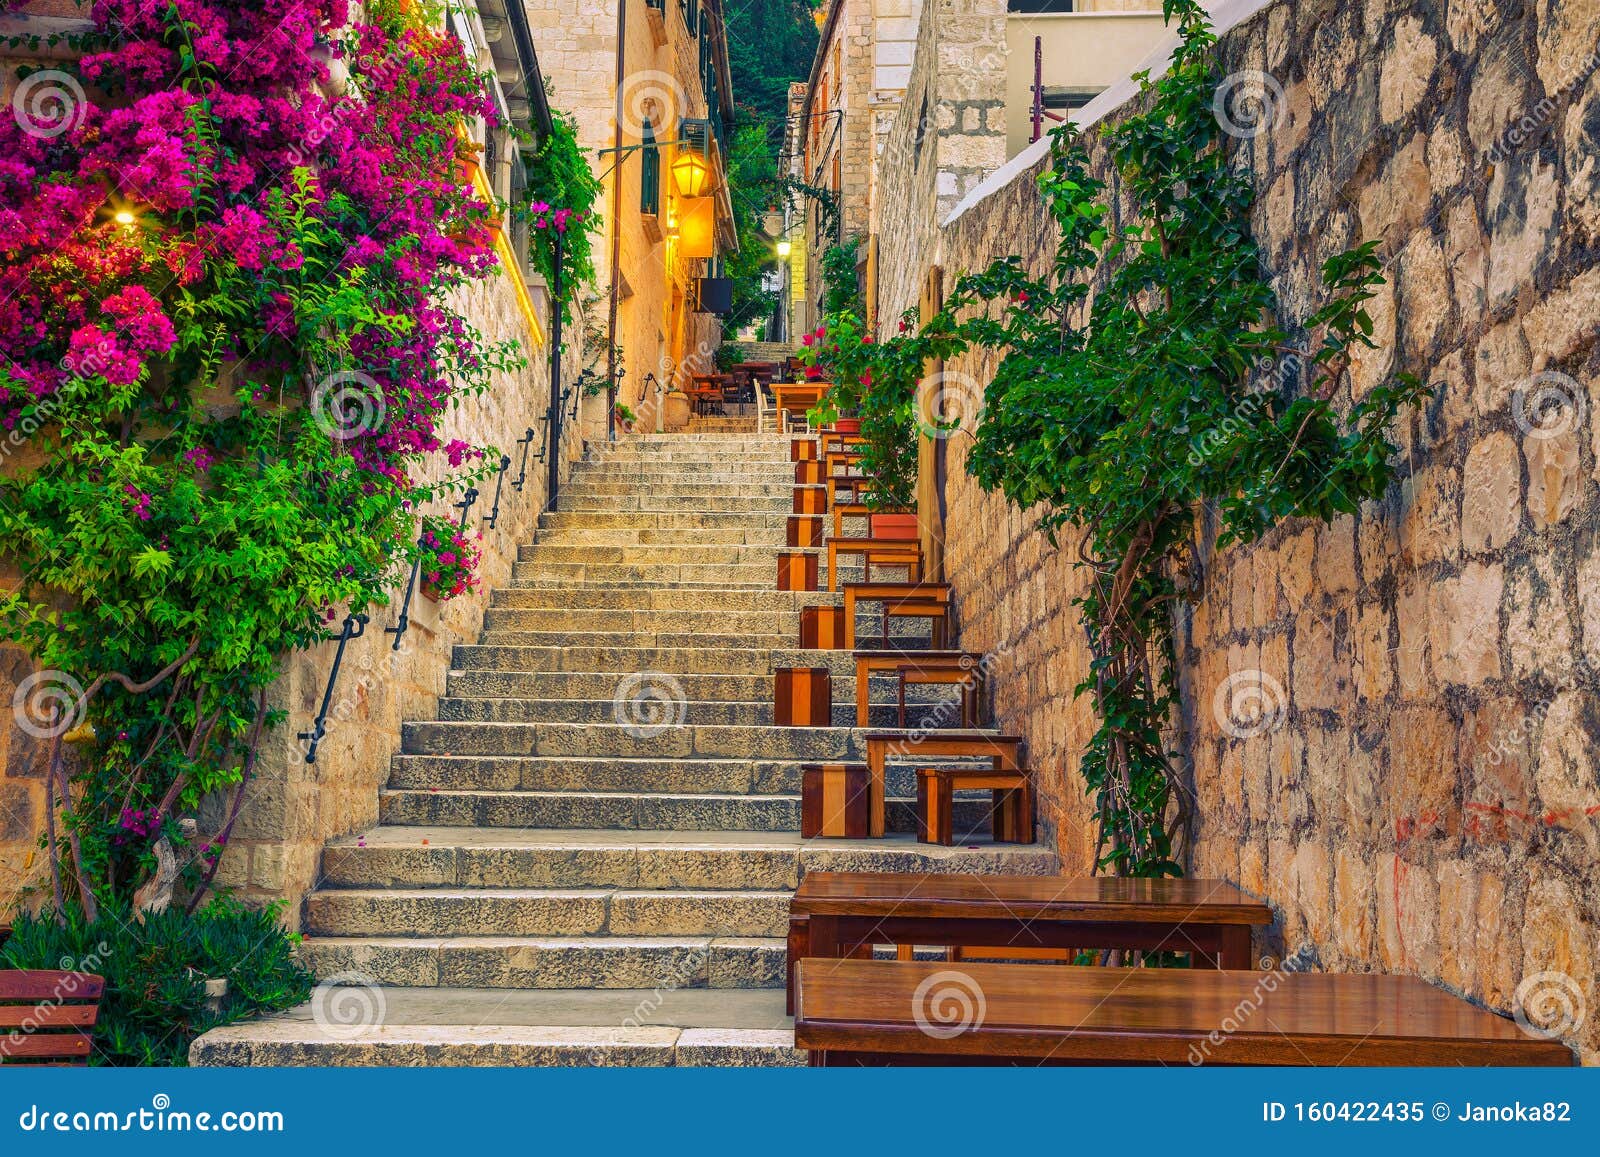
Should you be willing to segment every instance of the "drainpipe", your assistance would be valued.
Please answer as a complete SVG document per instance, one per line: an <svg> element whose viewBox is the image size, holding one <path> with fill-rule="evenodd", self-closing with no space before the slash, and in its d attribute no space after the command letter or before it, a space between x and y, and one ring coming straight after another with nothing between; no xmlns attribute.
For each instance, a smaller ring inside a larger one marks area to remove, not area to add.
<svg viewBox="0 0 1600 1157"><path fill-rule="evenodd" d="M613 167L613 173L609 300L608 306L607 393L608 404L607 415L608 441L615 441L616 371L615 351L618 307L621 212L621 183L624 158L623 136L626 32L626 14L629 0L618 0L617 45L615 67L615 120L614 143L616 161Z"/></svg>

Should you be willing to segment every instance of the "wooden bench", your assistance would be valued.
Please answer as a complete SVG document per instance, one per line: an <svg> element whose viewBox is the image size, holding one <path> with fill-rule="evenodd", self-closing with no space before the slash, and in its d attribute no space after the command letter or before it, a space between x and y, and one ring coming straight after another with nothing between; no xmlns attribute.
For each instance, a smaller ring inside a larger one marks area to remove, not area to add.
<svg viewBox="0 0 1600 1157"><path fill-rule="evenodd" d="M919 841L953 847L957 841L953 823L953 794L956 789L992 791L991 832L993 841L999 843L1031 843L1033 839L1033 793L1028 772L1024 769L1010 771L934 767L917 769L918 785L917 823Z"/></svg>
<svg viewBox="0 0 1600 1157"><path fill-rule="evenodd" d="M86 1065L92 1049L92 1029L96 1023L105 985L104 977L68 971L40 970L0 970L0 1065Z"/></svg>
<svg viewBox="0 0 1600 1157"><path fill-rule="evenodd" d="M791 957L846 958L874 944L947 946L954 952L969 948L1017 959L1035 954L1112 949L1189 952L1199 967L1252 968L1251 929L1271 924L1271 909L1218 880L862 872L808 872L790 903Z"/></svg>
<svg viewBox="0 0 1600 1157"><path fill-rule="evenodd" d="M1270 987L1261 972L1181 969L1070 968L1027 964L967 964L954 974L945 962L802 959L796 970L795 1039L815 1066L912 1064L1095 1064L1359 1066L1569 1066L1575 1059L1560 1043L1527 1035L1516 1025L1412 976L1274 972Z"/></svg>
<svg viewBox="0 0 1600 1157"><path fill-rule="evenodd" d="M870 678L873 673L894 672L903 667L913 667L920 672L960 672L961 676L971 681L971 688L976 710L981 711L982 697L986 684L986 674L982 666L984 655L956 650L875 650L854 652L855 667L856 727L869 727L870 705ZM973 726L978 722L975 714Z"/></svg>
<svg viewBox="0 0 1600 1157"><path fill-rule="evenodd" d="M955 760L989 759L992 771L1022 771L1022 738L973 731L957 732L888 731L870 733L864 739L869 775L871 818L869 833L872 838L880 838L885 832L885 770L891 755L927 767L932 759Z"/></svg>
<svg viewBox="0 0 1600 1157"><path fill-rule="evenodd" d="M976 683L971 670L960 666L948 667L940 666L928 667L915 662L906 662L893 667L897 682L897 726L903 729L907 727L907 687L914 685L955 686L960 689L960 727L975 728L979 726L979 702Z"/></svg>
<svg viewBox="0 0 1600 1157"><path fill-rule="evenodd" d="M948 645L950 604L947 598L925 598L912 596L899 598L884 598L881 603L883 616L881 642L884 647L890 646L890 631L892 620L899 618L927 618L931 625L931 646L936 649L945 649Z"/></svg>
<svg viewBox="0 0 1600 1157"><path fill-rule="evenodd" d="M920 543L905 539L866 538L829 538L826 543L830 591L838 590L838 555L843 554L862 555L867 569L866 579L870 584L870 570L873 565L907 567L911 583L919 583L922 560Z"/></svg>

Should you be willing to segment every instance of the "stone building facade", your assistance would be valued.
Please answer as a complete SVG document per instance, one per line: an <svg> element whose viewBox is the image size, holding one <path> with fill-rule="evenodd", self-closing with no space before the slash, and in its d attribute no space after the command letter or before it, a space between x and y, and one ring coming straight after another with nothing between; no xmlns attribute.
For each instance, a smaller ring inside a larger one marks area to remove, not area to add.
<svg viewBox="0 0 1600 1157"><path fill-rule="evenodd" d="M881 157L894 141L895 126L909 78L923 12L921 0L831 0L823 17L819 46L809 78L791 105L791 135L787 151L790 176L828 194L835 202L831 229L825 228L828 216L815 199L804 199L791 207L798 219L785 231L798 238L790 294L799 302L790 326L796 334L816 325L816 302L821 291L820 260L830 247L853 237L862 241L859 257L866 280L876 278L875 244L878 233Z"/></svg>
<svg viewBox="0 0 1600 1157"><path fill-rule="evenodd" d="M1397 424L1399 480L1384 498L1330 524L1289 522L1253 548L1217 551L1197 525L1198 598L1177 616L1182 707L1172 738L1187 753L1198 817L1189 868L1268 898L1278 916L1262 953L1306 952L1322 968L1414 972L1502 1012L1543 986L1578 995L1589 1014L1570 1039L1590 1064L1600 1060L1600 675L1600 486L1600 268L1600 2L1544 0L1498 5L1439 0L1224 1L1216 6L1224 73L1267 75L1270 113L1261 132L1229 143L1256 178L1254 226L1285 323L1305 318L1320 302L1317 272L1325 257L1368 239L1380 240L1388 283L1372 306L1380 348L1355 366L1357 395L1392 370L1412 371L1437 387L1431 402ZM997 726L1024 735L1040 778L1042 817L1068 873L1092 868L1095 832L1077 761L1093 726L1089 704L1072 695L1087 666L1069 536L1057 550L1034 529L1035 516L977 488L962 468L970 441L959 433L944 442L945 576L954 584L963 647L997 654L992 683ZM1053 230L1035 186L1044 144L1028 149L918 232L909 207L883 233L906 242L882 257L896 279L884 287L881 329L934 269L949 278L1015 252L1039 269L1052 254ZM1267 705L1267 727L1229 727L1228 687L1249 679ZM1083 110L1085 121L1115 117L1132 88L1124 84ZM885 182L927 203L929 175L914 166ZM934 88L932 56L915 65L906 107ZM993 367L976 355L944 367L982 384Z"/></svg>
<svg viewBox="0 0 1600 1157"><path fill-rule="evenodd" d="M698 279L712 270L692 232L709 210L713 252L726 254L736 245L722 152L733 104L721 0L651 3L646 0L526 0L525 6L552 104L576 118L579 139L604 187L601 205L603 228L595 240L597 280L589 300L589 364L601 384L613 367L618 373L617 400L637 413L646 429L656 429L661 388L691 372L705 372L722 335L718 318L698 311ZM676 142L683 118L718 121L710 153L715 179L708 205L681 196L670 170L679 150L641 145ZM583 428L589 438L606 437L607 421L603 395L582 401ZM654 201L648 174L653 153L656 172ZM614 361L606 356L608 338L618 347Z"/></svg>

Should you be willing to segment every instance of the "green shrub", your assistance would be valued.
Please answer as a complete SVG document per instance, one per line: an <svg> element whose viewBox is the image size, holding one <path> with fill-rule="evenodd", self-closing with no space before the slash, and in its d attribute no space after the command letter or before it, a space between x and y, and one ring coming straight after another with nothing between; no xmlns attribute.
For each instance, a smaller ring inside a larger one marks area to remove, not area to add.
<svg viewBox="0 0 1600 1157"><path fill-rule="evenodd" d="M233 901L217 900L187 916L179 905L160 913L147 913L141 925L123 903L104 903L96 920L88 922L77 905L65 906L61 923L51 911L18 915L10 938L0 948L0 967L73 970L104 976L106 983L90 1064L113 1066L185 1066L190 1043L207 1030L304 1002L315 979L294 961L295 938L277 923L281 906L253 910ZM215 1010L207 1004L205 980L227 978L227 992Z"/></svg>

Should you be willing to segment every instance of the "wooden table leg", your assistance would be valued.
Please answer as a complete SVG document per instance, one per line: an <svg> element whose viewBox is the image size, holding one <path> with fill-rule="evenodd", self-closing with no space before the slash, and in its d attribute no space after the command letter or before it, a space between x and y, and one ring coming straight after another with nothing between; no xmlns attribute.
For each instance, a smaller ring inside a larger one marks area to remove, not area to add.
<svg viewBox="0 0 1600 1157"><path fill-rule="evenodd" d="M868 741L869 794L869 837L881 838L885 831L885 770L887 747L886 743Z"/></svg>
<svg viewBox="0 0 1600 1157"><path fill-rule="evenodd" d="M870 697L870 671L867 661L857 660L856 667L856 727L865 728L869 726Z"/></svg>
<svg viewBox="0 0 1600 1157"><path fill-rule="evenodd" d="M809 918L805 915L797 915L790 918L787 943L786 991L786 1010L788 1015L794 1015L796 973L799 960L812 954L810 943Z"/></svg>
<svg viewBox="0 0 1600 1157"><path fill-rule="evenodd" d="M830 539L827 545L828 589L831 593L837 590L837 539ZM853 634L847 625L847 647Z"/></svg>
<svg viewBox="0 0 1600 1157"><path fill-rule="evenodd" d="M844 623L844 649L854 651L856 642L856 596L853 590L847 589L844 593L843 603ZM834 589L832 585L834 573L831 561L835 555L830 542L830 590Z"/></svg>
<svg viewBox="0 0 1600 1157"><path fill-rule="evenodd" d="M1251 955L1251 928L1247 925L1226 925L1221 930L1221 949L1219 955L1220 968L1235 970L1250 970L1253 966Z"/></svg>

